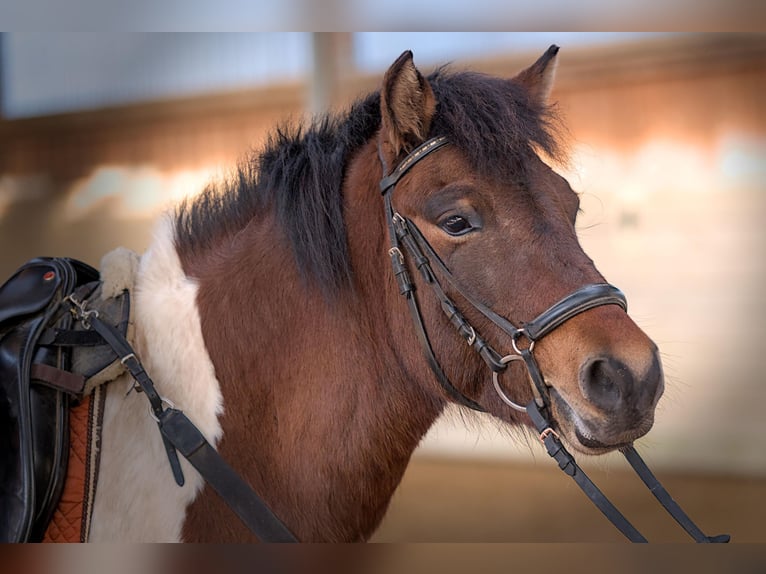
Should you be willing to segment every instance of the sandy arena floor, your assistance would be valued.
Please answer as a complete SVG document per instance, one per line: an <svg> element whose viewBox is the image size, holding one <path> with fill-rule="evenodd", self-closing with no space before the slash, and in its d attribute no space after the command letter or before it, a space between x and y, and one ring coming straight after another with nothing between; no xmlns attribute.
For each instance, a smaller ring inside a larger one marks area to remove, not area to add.
<svg viewBox="0 0 766 574"><path fill-rule="evenodd" d="M571 479L562 474L553 462L542 459L532 465L450 460L416 457L412 462L373 541L385 542L618 542L624 539L587 499ZM658 477L675 499L707 535L729 533L733 542L766 543L766 524L763 519L766 508L766 479L662 474ZM651 542L683 542L691 540L666 514L628 467L625 472L588 470L588 474L613 502Z"/></svg>

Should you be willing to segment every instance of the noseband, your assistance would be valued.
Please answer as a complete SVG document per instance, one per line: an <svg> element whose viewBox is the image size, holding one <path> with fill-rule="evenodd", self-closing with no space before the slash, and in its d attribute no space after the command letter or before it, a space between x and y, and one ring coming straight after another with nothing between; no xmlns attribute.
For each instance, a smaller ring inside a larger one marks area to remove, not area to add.
<svg viewBox="0 0 766 574"><path fill-rule="evenodd" d="M503 401L512 408L528 414L550 456L556 460L563 471L572 478L604 515L632 542L647 542L646 538L620 513L587 476L564 446L552 426L552 412L549 391L533 353L535 343L575 316L599 306L617 305L627 312L627 300L620 290L610 284L589 284L564 297L532 320L517 326L491 309L462 287L414 223L393 208L392 195L398 181L422 159L449 143L445 136L429 139L409 153L395 169L380 182L389 234L391 265L401 294L406 298L415 329L424 354L439 383L450 398L474 410L487 412L480 404L465 395L450 382L434 353L420 312L415 286L405 261L405 255L410 258L426 285L431 288L450 323L465 341L481 358L490 370L495 390ZM645 484L676 521L698 542L728 542L729 535L708 537L692 522L650 471L631 444L620 450ZM508 336L513 352L504 355L496 351L467 320L444 290L434 272L434 267L438 268L441 277L475 309ZM512 361L522 361L526 367L534 397L525 407L507 397L500 384L499 377ZM381 149L379 154L384 174L388 169Z"/></svg>

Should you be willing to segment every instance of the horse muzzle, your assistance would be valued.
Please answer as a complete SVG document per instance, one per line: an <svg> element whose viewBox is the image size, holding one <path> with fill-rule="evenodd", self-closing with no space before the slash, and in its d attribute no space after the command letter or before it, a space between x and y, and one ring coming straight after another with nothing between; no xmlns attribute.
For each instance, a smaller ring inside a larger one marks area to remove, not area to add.
<svg viewBox="0 0 766 574"><path fill-rule="evenodd" d="M588 454L598 454L625 447L648 432L653 426L655 408L664 390L664 378L658 354L655 349L648 360L649 366L638 373L624 362L612 356L604 355L588 358L580 367L578 381L578 397L568 398L564 392L555 388L551 389L551 405L557 425L573 447Z"/></svg>

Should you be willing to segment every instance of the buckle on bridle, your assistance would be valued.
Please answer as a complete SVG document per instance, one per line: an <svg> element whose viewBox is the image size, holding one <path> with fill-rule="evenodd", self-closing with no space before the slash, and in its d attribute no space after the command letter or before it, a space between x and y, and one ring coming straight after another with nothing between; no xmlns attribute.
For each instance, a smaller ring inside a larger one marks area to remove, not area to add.
<svg viewBox="0 0 766 574"><path fill-rule="evenodd" d="M548 427L541 432L539 436L539 439L544 443L547 437L552 435L554 437L558 440L561 441L560 437L556 431L550 427Z"/></svg>
<svg viewBox="0 0 766 574"><path fill-rule="evenodd" d="M473 345L477 338L475 330L471 325L466 323L467 328L470 329L470 335L466 340L467 343L469 347Z"/></svg>
<svg viewBox="0 0 766 574"><path fill-rule="evenodd" d="M403 254L399 248L400 247L393 247L388 250L388 255L392 257L397 256L398 260L400 264L404 264L404 258Z"/></svg>

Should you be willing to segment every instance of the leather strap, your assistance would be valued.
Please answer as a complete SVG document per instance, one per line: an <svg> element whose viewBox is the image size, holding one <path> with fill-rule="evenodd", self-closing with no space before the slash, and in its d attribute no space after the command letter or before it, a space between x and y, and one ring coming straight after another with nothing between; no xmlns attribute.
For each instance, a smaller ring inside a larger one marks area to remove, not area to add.
<svg viewBox="0 0 766 574"><path fill-rule="evenodd" d="M104 345L103 339L97 332L89 330L83 330L48 328L42 334L39 340L39 345L69 347L84 347Z"/></svg>
<svg viewBox="0 0 766 574"><path fill-rule="evenodd" d="M114 350L133 378L137 382L149 401L152 409L154 418L158 421L164 409L164 400L157 392L152 381L136 356L131 346L115 328L101 320L96 316L91 316L86 319L98 333L103 337L105 342ZM185 481L176 450L163 434L163 441L175 481L179 486L183 486Z"/></svg>
<svg viewBox="0 0 766 574"><path fill-rule="evenodd" d="M49 386L75 396L81 395L85 382L84 376L61 369L52 366L44 363L33 363L31 367L30 374L31 379L45 384Z"/></svg>
<svg viewBox="0 0 766 574"><path fill-rule="evenodd" d="M404 261L404 255L401 250L400 237L393 222L393 212L390 193L385 193L383 197L391 244L390 254L393 271L399 287L400 293L406 297L409 311L424 355L439 384L452 399L466 407L479 411L484 412L484 408L476 402L465 395L452 385L434 354L419 308L416 293L416 287L411 280ZM428 277L428 270L423 268L421 261L420 271Z"/></svg>
<svg viewBox="0 0 766 574"><path fill-rule="evenodd" d="M413 290L407 297L408 304L415 328L416 333L420 341L422 349L430 367L440 385L447 393L451 398L462 405L477 411L486 412L486 410L474 400L467 397L453 385L443 371L438 361L435 356L419 311L414 292Z"/></svg>
<svg viewBox="0 0 766 574"><path fill-rule="evenodd" d="M154 416L157 421L176 482L182 487L184 480L177 454L177 449L186 458L254 534L265 542L297 542L296 538L268 507L258 495L220 456L182 411L172 408L165 408L166 400L160 396L129 343L115 328L99 319L97 315L88 314L87 310L73 302L72 309L79 313L84 324L90 325L117 354L149 401Z"/></svg>
<svg viewBox="0 0 766 574"><path fill-rule="evenodd" d="M677 523L698 543L729 543L730 535L725 534L713 536L707 536L697 527L654 475L632 445L621 450L623 455L650 491Z"/></svg>
<svg viewBox="0 0 766 574"><path fill-rule="evenodd" d="M636 543L647 543L647 540L604 495L579 466L572 455L567 451L551 427L547 420L541 413L535 401L531 401L527 406L527 411L548 453L558 464L560 469L570 476L585 494L613 525L630 541Z"/></svg>
<svg viewBox="0 0 766 574"><path fill-rule="evenodd" d="M460 284L419 230L415 223L405 218L407 229L415 239L418 245L435 264L449 284L463 296L474 307L487 318L510 336L514 337L518 332L522 332L532 341L538 340L578 314L596 307L609 304L615 304L627 311L627 301L621 290L609 284L589 284L564 297L532 320L524 323L522 328L517 327L506 318L498 314L476 298Z"/></svg>
<svg viewBox="0 0 766 574"><path fill-rule="evenodd" d="M617 288L609 284L589 284L573 292L553 305L534 319L524 324L524 331L530 340L535 341L543 337L573 317L595 307L612 304L620 306L623 310L627 311L627 301L623 293Z"/></svg>
<svg viewBox="0 0 766 574"><path fill-rule="evenodd" d="M449 143L449 141L444 135L429 139L411 152L405 158L392 173L382 179L380 183L380 190L384 196L409 170L413 166L426 156ZM385 165L382 154L379 154L382 162L385 170Z"/></svg>
<svg viewBox="0 0 766 574"><path fill-rule="evenodd" d="M210 486L225 500L231 509L252 532L261 540L267 542L298 542L295 537L265 503L218 453L183 412L173 408L167 408L160 416L159 426L164 437L171 442L205 479Z"/></svg>
<svg viewBox="0 0 766 574"><path fill-rule="evenodd" d="M519 329L506 318L498 314L472 295L470 291L464 288L452 273L422 234L416 224L409 219L403 218L408 231L414 238L418 245L425 253L428 258L436 267L447 282L469 302L472 306L504 332L512 337Z"/></svg>

